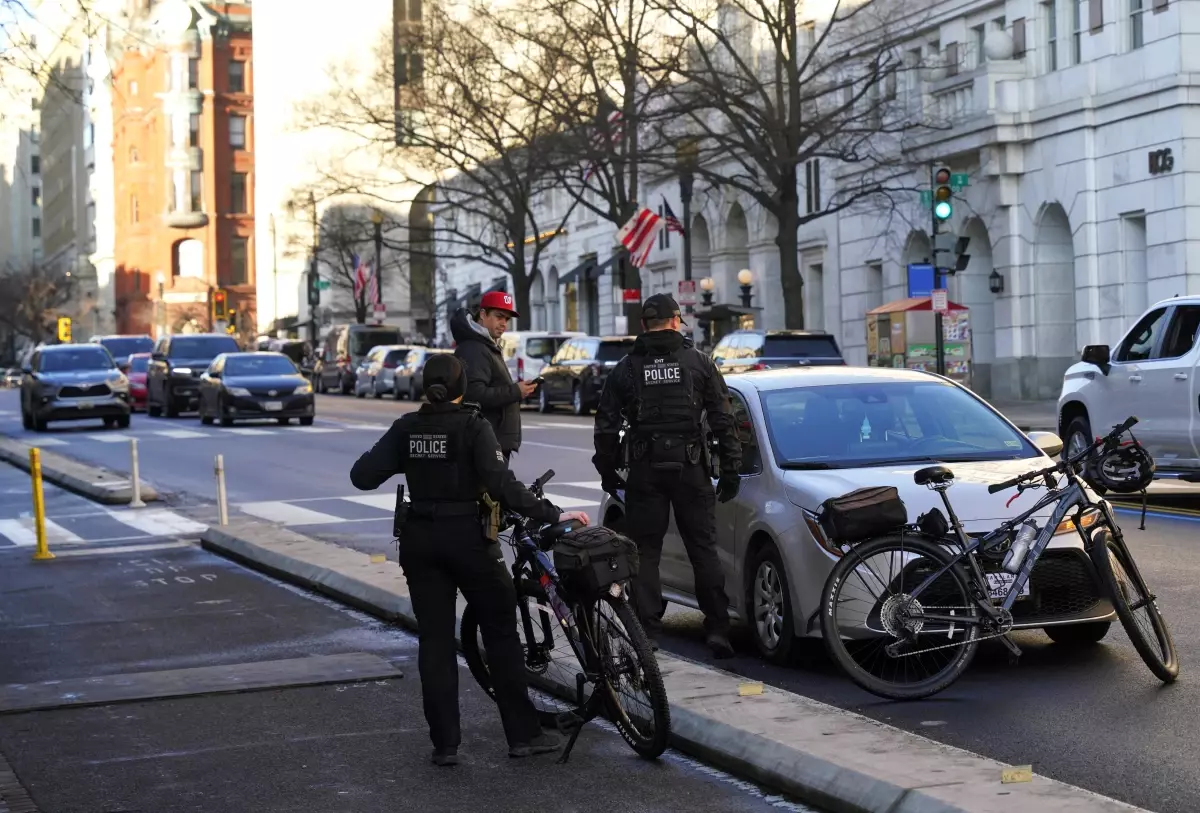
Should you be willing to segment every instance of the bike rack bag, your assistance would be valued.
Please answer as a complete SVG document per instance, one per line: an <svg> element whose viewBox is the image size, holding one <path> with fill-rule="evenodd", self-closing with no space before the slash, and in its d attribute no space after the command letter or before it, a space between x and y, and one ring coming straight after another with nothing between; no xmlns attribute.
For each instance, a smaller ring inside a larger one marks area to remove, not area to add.
<svg viewBox="0 0 1200 813"><path fill-rule="evenodd" d="M896 488L880 486L862 488L838 497L827 499L818 509L817 518L823 530L831 540L843 543L853 543L884 535L908 523L908 511Z"/></svg>
<svg viewBox="0 0 1200 813"><path fill-rule="evenodd" d="M628 580L638 575L639 559L636 544L630 539L604 526L591 526L568 534L560 539L553 548L554 565L560 576L574 588L589 597L595 597L606 591L612 584Z"/></svg>

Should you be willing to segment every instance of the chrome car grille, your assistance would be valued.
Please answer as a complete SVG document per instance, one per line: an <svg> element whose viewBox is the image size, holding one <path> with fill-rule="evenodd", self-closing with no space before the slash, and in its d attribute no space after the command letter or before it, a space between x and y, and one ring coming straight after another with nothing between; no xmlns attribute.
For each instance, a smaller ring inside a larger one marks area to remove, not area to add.
<svg viewBox="0 0 1200 813"><path fill-rule="evenodd" d="M107 384L101 383L100 384L84 385L68 385L61 387L58 393L59 397L71 398L76 397L98 397L110 395L111 390Z"/></svg>

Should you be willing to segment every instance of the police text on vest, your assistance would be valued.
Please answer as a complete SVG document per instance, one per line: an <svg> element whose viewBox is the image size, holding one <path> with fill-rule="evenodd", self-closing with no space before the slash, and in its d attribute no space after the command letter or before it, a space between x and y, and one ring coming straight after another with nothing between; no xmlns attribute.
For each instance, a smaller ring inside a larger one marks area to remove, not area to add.
<svg viewBox="0 0 1200 813"><path fill-rule="evenodd" d="M414 434L409 437L409 457L425 459L446 459L448 452L448 436L443 434Z"/></svg>

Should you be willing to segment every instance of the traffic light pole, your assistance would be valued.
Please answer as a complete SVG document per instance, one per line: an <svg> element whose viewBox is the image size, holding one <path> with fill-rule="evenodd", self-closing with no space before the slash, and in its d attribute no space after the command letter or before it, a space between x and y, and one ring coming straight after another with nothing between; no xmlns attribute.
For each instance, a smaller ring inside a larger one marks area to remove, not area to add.
<svg viewBox="0 0 1200 813"><path fill-rule="evenodd" d="M936 214L937 206L936 196L934 192L936 185L935 177L936 167L931 164L929 171L931 196L930 211L932 224L931 241L931 255L933 260L935 289L943 289L944 282L942 270L938 261L938 253L936 249L940 221ZM935 320L936 372L940 375L945 375L945 353L943 315L940 311L935 311Z"/></svg>

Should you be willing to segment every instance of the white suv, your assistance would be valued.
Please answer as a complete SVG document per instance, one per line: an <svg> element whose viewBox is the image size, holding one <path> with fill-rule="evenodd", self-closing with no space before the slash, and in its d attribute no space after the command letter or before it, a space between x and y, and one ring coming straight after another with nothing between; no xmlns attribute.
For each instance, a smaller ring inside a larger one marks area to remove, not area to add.
<svg viewBox="0 0 1200 813"><path fill-rule="evenodd" d="M1066 371L1058 406L1060 435L1065 439L1064 455L1074 453L1132 414L1140 420L1133 433L1155 459L1158 475L1200 482L1200 356L1200 295L1164 300L1153 305L1115 347L1092 345L1084 347L1080 361Z"/></svg>
<svg viewBox="0 0 1200 813"><path fill-rule="evenodd" d="M543 366L550 361L562 344L570 338L587 335L581 332L559 331L514 331L503 334L498 343L513 380L532 380L538 377Z"/></svg>

